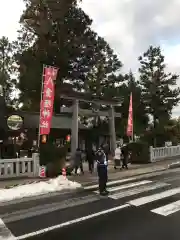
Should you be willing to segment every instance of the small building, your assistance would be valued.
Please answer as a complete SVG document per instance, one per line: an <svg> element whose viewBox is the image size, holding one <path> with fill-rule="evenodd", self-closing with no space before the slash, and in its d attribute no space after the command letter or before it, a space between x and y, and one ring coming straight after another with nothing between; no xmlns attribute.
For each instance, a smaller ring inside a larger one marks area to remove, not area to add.
<svg viewBox="0 0 180 240"><path fill-rule="evenodd" d="M7 116L7 120L10 116L19 116L21 117L23 121L22 125L19 129L15 130L14 130L9 127L8 128L7 133L7 137L10 138L18 138L21 134L25 134L29 140L30 142L37 141L38 137L39 127L39 113L35 112L27 112L19 111L17 112L10 112L12 113ZM49 137L49 140L54 142L58 144L63 144L67 136L71 134L72 118L70 114L57 114L59 115L54 115L52 118L51 129ZM80 123L79 124L79 145L84 148L85 146L85 140L87 132L88 131L87 127Z"/></svg>
<svg viewBox="0 0 180 240"><path fill-rule="evenodd" d="M51 129L50 133L48 137L48 141L52 141L58 144L64 143L67 135L71 134L71 152L73 153L78 146L83 149L90 144L98 145L105 142L108 143L113 153L113 151L115 150L116 144L115 117L121 117L121 113L115 113L114 106L119 106L121 100L112 98L110 99L98 98L94 96L82 93L72 92L67 94L65 90L64 92L60 92L59 95L60 98L71 102L72 107L66 108L67 112L55 115L52 118ZM28 145L34 145L35 140L37 144L39 128L39 113L28 112L18 111L15 112L11 111L7 111L6 107L4 102L2 102L4 109L1 113L0 117L4 120L0 122L0 129L3 132L2 137L6 142L11 141L12 145L18 142L18 141L22 143L22 137L28 139ZM79 114L86 116L101 116L108 117L109 121L107 128L102 131L99 126L92 129L88 128L84 125L79 122ZM86 103L90 103L94 105L93 109L81 109L80 102ZM109 106L107 111L101 111L99 106L103 104ZM0 107L1 105L1 98L0 100ZM96 110L96 105L98 106Z"/></svg>

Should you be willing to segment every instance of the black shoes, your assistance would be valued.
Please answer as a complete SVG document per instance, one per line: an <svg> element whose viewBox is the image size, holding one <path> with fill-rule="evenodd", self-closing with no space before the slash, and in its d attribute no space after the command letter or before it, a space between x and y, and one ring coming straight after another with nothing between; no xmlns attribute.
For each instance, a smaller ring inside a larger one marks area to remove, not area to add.
<svg viewBox="0 0 180 240"><path fill-rule="evenodd" d="M107 196L109 193L109 191L105 190L104 192L100 192L100 195L105 196Z"/></svg>

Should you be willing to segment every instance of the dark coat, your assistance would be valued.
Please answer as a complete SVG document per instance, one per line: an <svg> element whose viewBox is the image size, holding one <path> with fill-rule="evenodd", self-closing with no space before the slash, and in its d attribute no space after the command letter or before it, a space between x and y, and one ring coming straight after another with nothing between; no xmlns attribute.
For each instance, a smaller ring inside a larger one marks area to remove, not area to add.
<svg viewBox="0 0 180 240"><path fill-rule="evenodd" d="M95 154L93 150L91 149L90 151L89 148L86 152L86 157L88 162L94 162Z"/></svg>
<svg viewBox="0 0 180 240"><path fill-rule="evenodd" d="M78 149L75 153L74 160L74 164L75 166L79 166L82 162L82 152L79 150Z"/></svg>
<svg viewBox="0 0 180 240"><path fill-rule="evenodd" d="M125 159L128 157L128 146L126 145L122 147L121 150L122 157Z"/></svg>

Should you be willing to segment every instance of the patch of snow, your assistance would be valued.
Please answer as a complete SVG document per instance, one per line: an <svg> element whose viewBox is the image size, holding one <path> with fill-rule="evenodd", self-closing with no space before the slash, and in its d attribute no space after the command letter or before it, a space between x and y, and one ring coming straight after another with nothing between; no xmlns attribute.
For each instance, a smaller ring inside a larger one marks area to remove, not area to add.
<svg viewBox="0 0 180 240"><path fill-rule="evenodd" d="M76 189L81 187L81 184L69 180L64 178L63 176L60 176L54 179L50 179L49 181L45 182L44 181L36 183L23 185L19 186L9 189L0 189L0 202L10 201L13 200L40 195L46 194L59 191L71 189L71 190Z"/></svg>

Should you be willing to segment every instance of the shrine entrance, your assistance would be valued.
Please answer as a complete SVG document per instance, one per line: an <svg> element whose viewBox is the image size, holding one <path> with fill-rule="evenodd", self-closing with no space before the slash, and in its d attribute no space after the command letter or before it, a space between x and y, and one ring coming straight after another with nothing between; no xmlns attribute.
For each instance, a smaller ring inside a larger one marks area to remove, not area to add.
<svg viewBox="0 0 180 240"><path fill-rule="evenodd" d="M83 94L80 93L71 95L69 94L65 94L61 93L60 98L72 102L72 106L70 107L61 107L61 112L64 113L71 113L72 115L71 139L71 154L74 154L78 146L78 122L79 114L85 116L101 116L108 117L109 121L110 149L113 155L116 148L116 138L115 121L115 117L121 118L121 113L115 113L114 108L116 106L120 106L121 104L120 100L118 99L112 99L112 100L93 98L92 96L88 98ZM108 106L108 110L104 111L100 110L93 111L93 110L84 109L80 108L80 102L88 103L90 104L94 104L100 108L100 105L103 105Z"/></svg>

